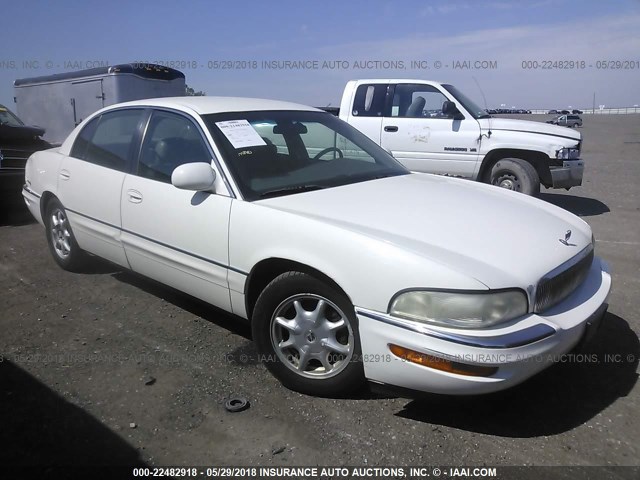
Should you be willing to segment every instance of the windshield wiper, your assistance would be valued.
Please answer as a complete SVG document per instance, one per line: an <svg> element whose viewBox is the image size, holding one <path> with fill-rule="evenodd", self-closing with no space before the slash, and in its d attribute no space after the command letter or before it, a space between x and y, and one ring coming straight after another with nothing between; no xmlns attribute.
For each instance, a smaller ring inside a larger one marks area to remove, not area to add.
<svg viewBox="0 0 640 480"><path fill-rule="evenodd" d="M327 187L315 184L308 184L306 185L300 185L265 191L260 194L260 198L265 198L305 192L310 191L319 190Z"/></svg>

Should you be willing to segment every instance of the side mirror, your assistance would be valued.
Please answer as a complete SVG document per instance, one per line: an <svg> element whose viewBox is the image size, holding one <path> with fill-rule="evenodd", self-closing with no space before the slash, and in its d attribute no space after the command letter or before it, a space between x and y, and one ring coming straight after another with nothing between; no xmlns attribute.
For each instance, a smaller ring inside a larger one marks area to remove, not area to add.
<svg viewBox="0 0 640 480"><path fill-rule="evenodd" d="M186 163L175 168L171 176L171 182L176 188L194 191L207 191L213 188L216 176L215 172L210 164L202 162L196 162L194 163Z"/></svg>
<svg viewBox="0 0 640 480"><path fill-rule="evenodd" d="M451 118L455 120L462 120L466 117L459 111L455 103L447 100L443 102L442 109L442 113L447 117Z"/></svg>

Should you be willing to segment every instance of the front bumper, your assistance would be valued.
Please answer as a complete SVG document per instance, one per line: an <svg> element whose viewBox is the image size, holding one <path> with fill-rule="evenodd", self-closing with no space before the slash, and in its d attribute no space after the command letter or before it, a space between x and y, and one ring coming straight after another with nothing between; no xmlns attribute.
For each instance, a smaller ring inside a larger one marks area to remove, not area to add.
<svg viewBox="0 0 640 480"><path fill-rule="evenodd" d="M584 161L577 159L579 160L567 160L563 161L563 166L551 166L550 169L552 184L552 188L569 188L573 186L581 186L584 170Z"/></svg>
<svg viewBox="0 0 640 480"><path fill-rule="evenodd" d="M447 394L466 395L486 393L505 389L522 382L561 359L563 355L575 348L587 334L590 325L598 324L606 310L606 302L611 286L611 278L604 263L596 257L584 283L569 297L542 315L531 314L498 328L466 331L434 327L401 320L382 313L356 308L359 324L365 375L371 381L417 391ZM416 364L395 356L388 348L392 344L442 359L473 365L498 367L494 374L485 377L456 374Z"/></svg>

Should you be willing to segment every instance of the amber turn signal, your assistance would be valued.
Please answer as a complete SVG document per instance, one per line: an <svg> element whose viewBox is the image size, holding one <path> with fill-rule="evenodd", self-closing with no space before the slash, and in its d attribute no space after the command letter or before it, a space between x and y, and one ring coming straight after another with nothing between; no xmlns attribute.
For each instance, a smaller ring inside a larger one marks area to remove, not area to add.
<svg viewBox="0 0 640 480"><path fill-rule="evenodd" d="M471 365L445 359L419 352L393 344L388 344L389 348L392 353L403 360L430 368L460 375L484 377L488 377L494 374L498 371L498 367Z"/></svg>

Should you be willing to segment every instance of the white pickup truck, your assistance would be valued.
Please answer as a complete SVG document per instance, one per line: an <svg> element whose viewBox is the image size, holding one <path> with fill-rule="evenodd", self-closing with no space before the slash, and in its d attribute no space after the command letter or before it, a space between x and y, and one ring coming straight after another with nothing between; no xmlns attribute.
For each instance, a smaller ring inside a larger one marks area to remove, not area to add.
<svg viewBox="0 0 640 480"><path fill-rule="evenodd" d="M532 195L538 194L541 185L550 188L567 188L581 185L584 165L580 158L582 137L580 133L571 129L539 122L499 118L494 118L453 86L432 81L399 79L350 80L345 87L339 110L333 109L335 114L358 129L391 153L397 159L413 171L441 174L473 179Z"/></svg>

